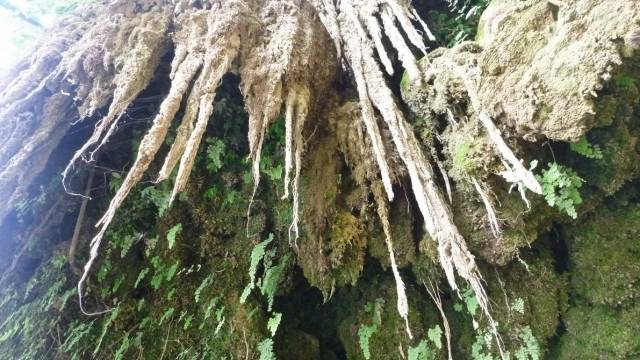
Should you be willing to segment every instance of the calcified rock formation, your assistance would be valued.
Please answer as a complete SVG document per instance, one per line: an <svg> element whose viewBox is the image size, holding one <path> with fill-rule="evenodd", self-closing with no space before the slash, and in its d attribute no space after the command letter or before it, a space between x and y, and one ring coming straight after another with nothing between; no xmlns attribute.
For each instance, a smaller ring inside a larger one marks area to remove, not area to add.
<svg viewBox="0 0 640 360"><path fill-rule="evenodd" d="M489 154L498 165L490 168L519 190L528 206L527 191L542 193L538 181L514 153L493 121L509 126L509 134L524 138L576 139L589 129L593 119L593 95L623 60L638 49L638 10L633 1L499 1L487 12L479 44L465 44L454 50L435 52L418 64L414 56L428 53L423 39L431 33L408 1L394 0L293 1L261 0L210 1L198 6L190 1L147 1L139 0L97 5L63 21L14 80L4 80L0 99L1 132L9 141L0 148L0 198L6 205L0 212L1 222L48 159L50 153L75 119L98 118L92 136L77 152L64 172L63 182L68 193L74 193L71 180L85 162L91 162L116 131L120 117L151 80L163 57L172 55L170 75L171 86L139 148L135 160L101 220L91 244L91 255L78 286L80 296L105 234L120 207L156 157L173 122L179 122L177 133L156 180L166 180L178 168L171 201L186 187L207 123L222 119L211 119L216 89L225 73L238 73L249 119L248 134L255 194L260 180L260 159L267 129L283 113L286 127L284 197L292 197L294 211L290 232L293 245L298 236L300 202L298 185L305 151L305 133L319 117L327 114L319 109L342 65L351 73L359 104L348 116L335 117L353 122L334 126L359 135L338 139L346 156L364 160L357 183L371 188L382 224L397 291L397 310L405 321L409 337L408 304L403 282L397 267L388 217L388 203L394 200L394 184L405 175L430 238L437 243L438 259L450 286L457 291L456 274L469 284L494 331L494 324L479 270L452 215L450 183L443 165L418 139L386 82L395 69L392 59L399 58L410 85L404 92L405 101L420 115L446 116L452 125L478 120ZM482 201L492 237L502 237L485 171L477 177L466 178ZM616 19L603 15L613 7ZM598 42L597 34L604 33L610 38ZM579 85L564 80L575 75ZM539 25L531 33L530 22ZM523 12L531 22L520 20ZM105 116L98 112L107 106Z"/></svg>
<svg viewBox="0 0 640 360"><path fill-rule="evenodd" d="M224 74L234 70L239 72L249 116L249 139L256 190L260 179L259 161L266 130L285 107L286 123L285 198L288 194L290 173L294 173L292 185L294 207L293 236L297 236L298 182L303 150L302 131L317 98L327 86L342 55L354 75L364 121L388 200L393 200L389 167L374 110L378 110L392 137L393 143L411 180L411 186L424 219L427 230L439 245L440 260L451 286L456 289L455 272L470 283L488 316L489 307L475 263L453 221L451 213L434 179L432 168L395 101L375 58L380 58L389 73L393 71L380 37L386 34L411 78L420 78L420 72L410 49L413 45L424 54L426 50L421 34L414 26L425 26L408 3L395 0L381 1L342 1L337 8L331 1L306 2L252 1L214 2L199 9L182 2L173 4L160 1L116 2L106 7L98 7L79 25L60 25L60 31L71 32L69 26L85 27L89 29L77 42L65 43L55 37L44 45L39 59L43 64L29 67L3 95L5 118L24 113L33 97L44 97L46 105L57 100L56 109L38 112L57 116L75 100L80 118L88 116L111 101L107 115L99 119L92 137L75 155L64 173L66 183L81 161L92 161L95 154L117 128L118 119L149 81L168 45L175 49L171 68L171 88L148 132L142 140L137 157L107 211L97 224L98 232L91 243L91 255L79 284L79 291L82 296L84 282L97 256L102 239L116 212L130 191L140 180L157 153L186 95L186 107L174 142L157 180L165 180L179 162L178 173L171 199L184 188L205 128L212 114L215 89ZM14 154L3 173L3 180L18 167L23 166L32 149L28 148ZM405 319L408 312L401 279L394 269L398 283L398 310ZM47 129L41 126L34 138L60 130L58 125ZM54 58L45 58L49 47L58 45ZM4 198L10 202L21 192L17 190ZM385 220L384 205L380 203L381 217ZM410 44L405 43L401 30L408 37ZM393 258L393 249L389 238L389 253ZM12 102L26 95L26 101ZM171 27L177 30L170 36Z"/></svg>

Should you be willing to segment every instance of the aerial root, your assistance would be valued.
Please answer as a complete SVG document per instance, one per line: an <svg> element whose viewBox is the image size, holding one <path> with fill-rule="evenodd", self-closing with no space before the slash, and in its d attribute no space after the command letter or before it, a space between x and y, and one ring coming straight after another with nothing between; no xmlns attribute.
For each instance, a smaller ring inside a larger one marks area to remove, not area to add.
<svg viewBox="0 0 640 360"><path fill-rule="evenodd" d="M183 96L187 91L191 80L202 65L202 57L190 53L177 71L167 98L163 101L150 129L141 142L136 159L105 213L95 226L100 229L92 240L90 246L90 257L85 265L83 274L78 284L79 302L81 310L85 315L98 315L110 310L94 313L90 313L85 310L83 302L83 294L84 284L97 257L100 245L106 231L114 217L116 212L131 190L141 179L163 142L171 122L178 110Z"/></svg>
<svg viewBox="0 0 640 360"><path fill-rule="evenodd" d="M436 305L440 314L442 318L445 336L447 342L448 360L452 360L451 339L451 333L449 323L443 308L442 300L440 295L440 291L436 283L435 286L429 278L429 286L423 280L423 285L424 285L428 293Z"/></svg>
<svg viewBox="0 0 640 360"><path fill-rule="evenodd" d="M372 103L379 111L390 132L395 147L408 172L414 196L424 219L426 228L431 237L438 242L438 257L450 285L454 291L458 290L455 278L456 273L466 280L478 299L480 307L487 317L494 330L496 327L491 315L487 297L473 255L468 251L465 241L453 221L453 216L435 180L432 168L422 152L420 144L396 103L372 52L374 47L364 33L356 10L350 0L341 1L340 10L346 15L341 18L341 34L347 49L346 55L353 71L361 101L361 106L365 123L368 116L367 111ZM425 48L414 42L422 39L413 37L405 28L408 17L398 10L398 4L391 0L386 2L389 6L407 34L411 42L419 48ZM379 15L387 19L385 31L390 38L394 24L389 18L389 13ZM502 355L502 344L496 330L494 333ZM397 38L396 49L401 48L404 42ZM412 62L407 58L403 65L409 67ZM380 166L382 162L378 161L379 169L382 174L385 168ZM375 149L376 138L372 136L371 140Z"/></svg>
<svg viewBox="0 0 640 360"><path fill-rule="evenodd" d="M403 66L407 72L411 80L420 78L421 73L417 65L415 58L410 49L405 42L402 35L395 25L391 10L387 7L380 15L381 16L386 35L387 35L391 43L396 50Z"/></svg>
<svg viewBox="0 0 640 360"><path fill-rule="evenodd" d="M387 247L392 271L396 285L397 303L397 309L399 314L405 323L405 329L410 340L413 338L408 318L409 310L408 301L406 293L405 285L399 272L395 257L389 220L388 208L386 200L380 187L378 182L374 182L372 185L374 197L377 204L377 210L378 216L382 223L383 229L385 236L385 242Z"/></svg>
<svg viewBox="0 0 640 360"><path fill-rule="evenodd" d="M492 232L495 237L499 239L501 232L500 227L492 204L490 200L480 184L475 177L472 177L472 182L476 190L480 196L486 210L489 223Z"/></svg>
<svg viewBox="0 0 640 360"><path fill-rule="evenodd" d="M219 63L212 66L209 59L205 65L204 79L207 79L203 89L203 94L200 98L199 112L196 124L194 129L191 133L187 142L182 156L180 160L180 164L176 180L170 199L169 204L171 204L179 192L183 191L187 183L194 164L197 152L208 123L214 109L215 90L225 73L229 71L231 65L237 54L238 48L233 49L225 49L225 54L220 54L210 55L209 58L218 57L222 59L216 59Z"/></svg>
<svg viewBox="0 0 640 360"><path fill-rule="evenodd" d="M368 18L366 23L368 32L371 36L374 42L375 47L379 57L388 75L393 75L394 71L393 66L385 48L382 41L382 30L378 21L376 17L372 16Z"/></svg>

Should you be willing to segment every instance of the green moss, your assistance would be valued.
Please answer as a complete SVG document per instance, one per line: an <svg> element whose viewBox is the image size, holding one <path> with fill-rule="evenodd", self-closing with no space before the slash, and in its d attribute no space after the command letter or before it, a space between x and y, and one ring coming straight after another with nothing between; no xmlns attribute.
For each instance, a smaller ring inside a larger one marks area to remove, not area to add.
<svg viewBox="0 0 640 360"><path fill-rule="evenodd" d="M391 233L396 263L401 268L405 267L413 263L416 257L416 242L414 238L413 227L414 218L410 210L410 206L404 197L398 196L397 200L390 204L390 209L389 220L391 227ZM369 232L368 248L370 255L378 260L386 270L390 265L389 254L382 226L376 214L372 214L375 224Z"/></svg>
<svg viewBox="0 0 640 360"><path fill-rule="evenodd" d="M508 349L515 350L518 346L522 329L529 327L543 349L554 334L560 322L560 317L566 308L568 299L565 278L557 274L549 252L542 250L540 254L525 258L526 266L518 261L514 261L508 266L497 271L485 271L487 280L490 298L494 300L493 313L500 326L502 336Z"/></svg>
<svg viewBox="0 0 640 360"><path fill-rule="evenodd" d="M371 277L364 277L358 284L358 289L354 289L337 294L334 302L339 305L338 314L338 336L344 347L348 359L365 359L358 332L367 335L368 348L372 359L385 359L396 360L406 359L408 348L417 346L421 340L428 337L428 330L441 322L440 317L434 306L420 293L410 286L406 288L409 302L409 321L415 339L410 340L405 330L404 320L397 313L395 284L391 274L368 273ZM437 352L443 356L444 348ZM399 349L403 349L404 353L400 353ZM376 331L370 331L373 326Z"/></svg>
<svg viewBox="0 0 640 360"><path fill-rule="evenodd" d="M571 289L575 294L593 303L602 304L617 304L629 301L635 301L640 298L640 262L637 256L640 252L640 205L632 204L618 208L602 207L588 220L567 229L566 236L570 246Z"/></svg>
<svg viewBox="0 0 640 360"><path fill-rule="evenodd" d="M362 225L356 217L350 213L342 211L335 218L329 237L329 247L330 251L329 258L333 271L333 275L337 286L352 285L356 283L363 269L366 245L366 238L364 234Z"/></svg>
<svg viewBox="0 0 640 360"><path fill-rule="evenodd" d="M470 163L469 154L471 150L472 142L463 142L456 145L453 157L453 164L456 169L461 172L466 172L469 167Z"/></svg>
<svg viewBox="0 0 640 360"><path fill-rule="evenodd" d="M578 306L571 308L565 317L566 333L561 336L557 349L554 349L553 358L561 360L606 359L637 359L640 355L640 321L640 306L635 305L618 309L601 306Z"/></svg>

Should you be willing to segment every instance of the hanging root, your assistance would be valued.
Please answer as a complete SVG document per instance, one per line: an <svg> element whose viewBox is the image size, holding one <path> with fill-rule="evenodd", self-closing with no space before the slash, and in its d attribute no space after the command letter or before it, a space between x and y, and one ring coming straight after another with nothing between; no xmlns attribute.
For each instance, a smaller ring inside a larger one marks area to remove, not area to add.
<svg viewBox="0 0 640 360"><path fill-rule="evenodd" d="M345 41L347 58L352 68L361 99L365 98L361 103L364 119L368 115L364 112L370 101L380 112L389 129L395 147L409 175L413 192L425 222L425 227L432 238L438 242L439 261L445 272L448 281L453 290L458 290L455 279L455 272L467 281L474 292L481 308L487 317L496 337L500 353L503 353L502 344L497 333L495 323L491 316L489 303L482 283L482 279L472 254L468 251L465 241L453 221L453 217L435 180L432 168L423 153L416 137L394 100L392 92L386 85L385 80L373 55L373 47L362 29L361 20L353 1L345 0L340 3L341 16L339 15L342 39ZM399 22L406 24L394 1L383 2L391 7ZM399 42L393 46L400 50L404 45L402 39L390 39ZM414 45L417 39L403 28ZM364 19L371 15L371 11L365 14ZM393 26L390 21L388 26ZM389 29L384 29L389 34ZM388 12L384 16L390 16ZM424 49L424 45L418 47ZM375 138L371 142L375 144Z"/></svg>
<svg viewBox="0 0 640 360"><path fill-rule="evenodd" d="M437 283L435 286L429 279L429 286L423 281L423 285L424 285L428 293L436 305L441 315L445 332L445 336L447 343L448 359L452 360L451 339L451 333L449 323L443 308L442 301Z"/></svg>
<svg viewBox="0 0 640 360"><path fill-rule="evenodd" d="M140 180L155 156L163 142L171 122L178 110L183 96L186 92L193 77L202 65L202 57L197 55L189 55L180 66L172 83L170 91L167 97L162 103L158 114L155 118L152 127L141 141L136 160L129 171L121 186L111 201L108 209L96 225L100 229L90 243L90 256L84 268L84 272L78 284L80 310L87 315L96 315L101 313L87 313L83 305L82 298L84 284L93 264L97 257L101 241L117 210L121 205L131 190Z"/></svg>
<svg viewBox="0 0 640 360"><path fill-rule="evenodd" d="M296 118L293 137L295 172L292 188L293 206L293 216L292 223L289 230L289 237L291 240L291 235L294 234L294 244L296 243L299 233L298 222L299 224L299 210L300 206L299 195L299 183L302 164L302 157L304 150L303 130L308 114L308 101L309 97L308 90L304 89L299 91L296 107Z"/></svg>
<svg viewBox="0 0 640 360"><path fill-rule="evenodd" d="M395 256L389 220L389 211L384 186L381 180L375 159L371 159L372 143L371 138L365 136L365 126L361 111L355 103L348 103L339 108L338 112L339 116L330 116L329 120L338 139L338 144L347 164L351 169L355 183L364 188L369 188L373 195L376 205L377 213L382 225L391 266L396 286L397 302L397 309L399 314L404 321L407 334L409 338L413 337L408 319L409 307L404 283L398 269Z"/></svg>
<svg viewBox="0 0 640 360"><path fill-rule="evenodd" d="M491 202L479 183L475 177L472 177L472 182L476 190L480 196L486 210L489 223L492 232L495 237L499 239L501 232L500 227Z"/></svg>
<svg viewBox="0 0 640 360"><path fill-rule="evenodd" d="M297 237L299 204L298 185L302 163L305 125L324 89L329 87L339 61L326 59L334 45L338 59L344 57L354 76L363 121L373 154L376 172L376 196L398 291L398 310L408 326L408 307L403 283L395 263L384 197L390 201L394 198L388 153L397 153L409 176L411 187L429 234L438 244L440 262L453 289L458 290L455 280L456 273L470 284L483 311L493 324L481 277L474 260L456 226L428 159L398 106L374 55L375 50L388 74L394 70L382 36L386 36L410 76L415 78L421 75L411 51L411 46L427 53L421 34L411 23L417 20L430 37L430 31L405 0L342 0L336 8L335 1L323 0L283 2L278 0L246 1L208 1L202 9L191 8L186 2L156 4L147 9L148 17L136 16L135 2L115 1L110 6L128 26L113 26L112 19L99 19L87 29L78 26L76 44L69 47L51 73L36 85L20 86L19 93L7 95L28 99L39 95L50 81L62 79L73 85L76 98L81 99L80 116L86 116L111 102L108 113L98 122L91 138L75 155L65 172L65 178L80 159L91 161L95 153L117 129L118 119L149 82L163 52L170 28L177 29L173 35L175 55L170 68L171 87L141 144L135 161L103 216L97 224L98 230L90 245L90 256L78 285L81 310L87 314L82 300L84 284L95 260L103 237L119 208L133 187L140 181L161 147L172 121L180 109L183 98L187 97L175 140L158 176L158 181L168 178L178 164L178 172L171 201L184 189L193 166L195 155L212 113L216 86L237 60L242 90L249 119L248 133L255 197L260 181L260 157L267 129L285 107L286 134L285 165L285 197L292 195L294 213L290 233ZM386 150L380 128L382 124L388 128L393 148ZM508 152L502 152L517 174L521 165ZM22 107L22 100L0 109L4 113ZM87 46L82 39L100 39ZM109 54L103 48L119 49ZM499 148L504 144L491 137ZM522 173L523 182L530 180ZM375 111L381 114L380 124ZM492 127L484 124L491 134Z"/></svg>
<svg viewBox="0 0 640 360"><path fill-rule="evenodd" d="M396 283L397 305L397 309L399 314L405 322L405 329L410 340L413 339L408 318L409 311L408 302L405 289L405 286L400 274L396 263L391 233L391 228L389 222L388 207L383 194L383 189L379 186L379 182L374 182L372 185L372 189L377 206L377 210L380 221L381 220L385 237L385 241L389 255L392 272Z"/></svg>
<svg viewBox="0 0 640 360"><path fill-rule="evenodd" d="M86 143L76 152L63 172L63 185L66 192L75 195L68 188L67 179L79 160L94 161L95 153L106 143L117 128L118 120L131 103L148 84L152 78L161 58L165 53L167 38L166 32L169 24L169 18L167 12L149 12L141 15L138 20L120 28L117 34L109 36L115 38L114 49L120 49L124 43L133 44L125 56L117 54L105 54L105 58L117 57L123 62L122 67L112 80L115 85L112 102L106 115L96 123L94 132ZM71 78L72 65L80 61L84 55L84 48L80 48L74 56L74 52L67 56L74 60L64 65L66 76ZM101 105L99 101L93 99L90 95L88 101L85 101L85 114L90 115ZM85 158L85 153L91 149L89 159Z"/></svg>
<svg viewBox="0 0 640 360"><path fill-rule="evenodd" d="M229 69L238 52L240 43L239 37L242 14L245 8L242 3L233 2L225 8L226 13L209 12L207 17L204 13L196 13L184 20L189 26L184 27L189 35L184 37L190 41L188 54L176 57L172 65L174 72L169 93L163 101L150 129L141 142L136 159L119 189L111 201L107 210L97 224L99 231L92 240L90 246L90 256L78 285L81 311L88 315L95 315L100 313L87 313L83 304L83 287L92 266L97 257L99 248L104 235L119 208L133 187L139 182L163 143L171 123L179 109L182 99L188 91L194 77L200 71L202 76L199 80L198 117L197 122L186 143L181 158L180 167L171 199L183 189L191 169L200 140L213 109L213 102L216 87L222 77ZM203 53L201 43L208 44L207 52ZM203 29L209 30L203 37Z"/></svg>

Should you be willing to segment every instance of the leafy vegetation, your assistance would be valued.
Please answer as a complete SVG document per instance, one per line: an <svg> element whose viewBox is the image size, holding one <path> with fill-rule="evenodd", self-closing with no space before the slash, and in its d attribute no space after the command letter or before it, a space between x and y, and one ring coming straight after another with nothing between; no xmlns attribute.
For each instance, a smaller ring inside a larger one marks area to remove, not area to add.
<svg viewBox="0 0 640 360"><path fill-rule="evenodd" d="M370 342L371 337L377 332L378 332L382 324L382 313L385 303L385 299L379 298L372 302L365 304L365 313L370 314L371 318L371 324L363 324L358 330L358 342L363 355L367 360L371 359Z"/></svg>
<svg viewBox="0 0 640 360"><path fill-rule="evenodd" d="M543 194L549 206L553 207L575 219L577 218L576 206L582 204L582 198L579 191L584 181L576 174L574 170L558 164L554 162L549 164L548 169L543 170L542 175L537 178L542 187Z"/></svg>
<svg viewBox="0 0 640 360"><path fill-rule="evenodd" d="M599 145L594 145L590 144L586 138L583 138L577 142L570 144L570 149L574 152L588 158L593 159L599 160L603 158L603 154L601 149Z"/></svg>
<svg viewBox="0 0 640 360"><path fill-rule="evenodd" d="M439 42L445 46L452 47L466 40L472 40L475 36L479 17L489 4L489 0L451 0L449 3L448 11L436 11L431 14L434 26L434 32Z"/></svg>

